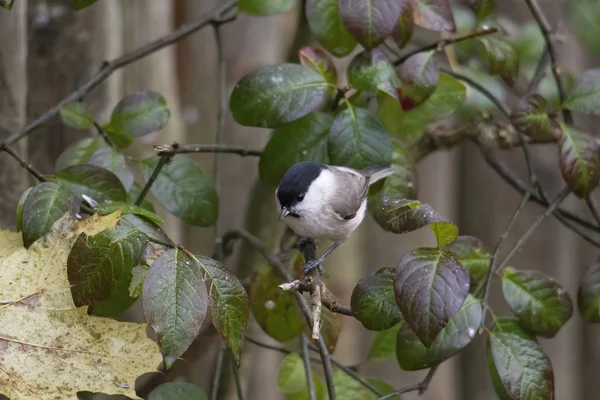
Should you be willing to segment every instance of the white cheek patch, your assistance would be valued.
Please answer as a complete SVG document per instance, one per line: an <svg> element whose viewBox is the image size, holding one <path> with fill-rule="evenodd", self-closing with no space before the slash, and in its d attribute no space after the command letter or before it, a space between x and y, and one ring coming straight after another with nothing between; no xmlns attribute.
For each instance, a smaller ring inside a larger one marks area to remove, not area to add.
<svg viewBox="0 0 600 400"><path fill-rule="evenodd" d="M312 182L307 191L303 200L293 207L296 212L301 215L308 212L319 212L325 207L327 207L329 202L330 196L334 195L336 191L336 184L335 175L331 172L327 170L322 170L321 175Z"/></svg>

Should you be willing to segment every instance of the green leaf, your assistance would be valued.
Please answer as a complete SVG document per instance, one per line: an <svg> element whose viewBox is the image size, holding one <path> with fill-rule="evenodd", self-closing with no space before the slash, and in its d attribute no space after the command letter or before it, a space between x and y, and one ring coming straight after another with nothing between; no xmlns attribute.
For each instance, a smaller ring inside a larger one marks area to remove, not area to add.
<svg viewBox="0 0 600 400"><path fill-rule="evenodd" d="M182 382L168 382L170 383L165 383L158 386L149 394L148 400L207 400L207 398L203 391L198 387L190 383Z"/></svg>
<svg viewBox="0 0 600 400"><path fill-rule="evenodd" d="M7 10L11 10L14 4L14 0L0 0L0 7L1 7Z"/></svg>
<svg viewBox="0 0 600 400"><path fill-rule="evenodd" d="M362 278L354 288L351 299L351 307L356 319L360 321L365 328L376 331L382 331L392 327L402 320L402 316L395 301L394 292L394 268L389 267L378 270L375 275Z"/></svg>
<svg viewBox="0 0 600 400"><path fill-rule="evenodd" d="M123 225L119 224L116 228L107 229L93 236L89 236L84 233L80 234L72 248L67 260L67 273L74 302L77 307L89 305L91 313L98 316L113 317L126 310L136 300L129 296L129 288L133 269L139 262L147 242L147 237L138 230L129 228L128 224Z"/></svg>
<svg viewBox="0 0 600 400"><path fill-rule="evenodd" d="M348 82L354 89L362 91L374 91L379 90L394 98L398 97L396 86L396 73L393 66L384 53L378 49L372 49L374 50L361 52L355 56L348 66L347 75Z"/></svg>
<svg viewBox="0 0 600 400"><path fill-rule="evenodd" d="M465 267L469 274L471 288L475 287L486 280L490 267L491 255L480 239L470 236L459 236L455 241L445 247L444 250L449 252L460 261L461 264Z"/></svg>
<svg viewBox="0 0 600 400"><path fill-rule="evenodd" d="M561 132L558 140L560 169L564 180L574 193L581 198L586 198L598 184L600 180L600 146L594 137L586 133L580 131L573 127L561 124Z"/></svg>
<svg viewBox="0 0 600 400"><path fill-rule="evenodd" d="M209 309L214 327L233 353L237 366L240 366L241 355L249 316L249 299L245 289L236 276L232 274L219 263L207 257L197 256L196 262L203 268L206 277L210 278L209 290L210 296L210 300Z"/></svg>
<svg viewBox="0 0 600 400"><path fill-rule="evenodd" d="M118 201L125 202L127 199L127 194L121 182L117 176L109 170L94 165L87 164L83 165L77 165L66 168L57 173L58 183L62 186L69 189L74 194L79 197L86 195L98 202L113 201Z"/></svg>
<svg viewBox="0 0 600 400"><path fill-rule="evenodd" d="M253 280L250 290L250 307L255 318L261 328L271 337L280 342L286 342L300 335L304 329L305 321L297 305L293 294L288 291L283 291L277 286L284 282L272 267L266 266L259 270Z"/></svg>
<svg viewBox="0 0 600 400"><path fill-rule="evenodd" d="M391 96L383 92L378 92L376 96L377 106L377 110L376 115L388 133L392 136L398 137L400 135L401 129L402 114L404 113L403 109L398 99ZM359 93L365 93L361 92L356 92Z"/></svg>
<svg viewBox="0 0 600 400"><path fill-rule="evenodd" d="M327 400L328 396L326 388L318 374L313 372L312 374L315 387L316 400ZM295 393L288 393L284 396L286 400L311 400L307 385L305 384L299 392Z"/></svg>
<svg viewBox="0 0 600 400"><path fill-rule="evenodd" d="M600 322L600 259L591 265L586 271L582 278L578 292L578 308L584 320L590 323L596 323Z"/></svg>
<svg viewBox="0 0 600 400"><path fill-rule="evenodd" d="M469 290L469 277L467 272L457 259L449 253L438 249L422 248L406 254L400 261L396 269L394 281L395 298L404 318L412 330L426 347L431 347L440 332L463 305Z"/></svg>
<svg viewBox="0 0 600 400"><path fill-rule="evenodd" d="M106 169L114 173L120 180L127 192L132 188L134 180L134 175L132 169L128 166L124 155L114 149L105 147L100 149L93 153L88 161L89 164L98 166Z"/></svg>
<svg viewBox="0 0 600 400"><path fill-rule="evenodd" d="M393 141L393 150L391 163L392 175L388 176L383 182L380 189L373 195L373 190L377 189L378 183L372 186L370 191L371 199L369 200L372 204L368 211L374 213L377 206L381 202L381 198L386 196L407 199L411 199L416 198L417 192L417 180L415 164L412 162L410 154L401 146Z"/></svg>
<svg viewBox="0 0 600 400"><path fill-rule="evenodd" d="M234 89L230 99L230 108L236 121L241 125L271 128L299 119L319 107L328 97L330 85L317 72L297 64L282 64L271 66L267 66L247 75L239 81Z"/></svg>
<svg viewBox="0 0 600 400"><path fill-rule="evenodd" d="M282 361L279 366L277 374L277 384L279 388L283 393L290 394L301 392L306 383L306 376L302 359L298 353L289 353Z"/></svg>
<svg viewBox="0 0 600 400"><path fill-rule="evenodd" d="M518 105L511 115L511 121L516 128L520 130L528 136L535 139L539 139L552 137L553 129L551 121L546 109L547 105L546 101L541 95L534 93L521 98Z"/></svg>
<svg viewBox="0 0 600 400"><path fill-rule="evenodd" d="M399 323L388 329L377 332L369 350L367 361L375 362L387 360L393 358L396 353L396 337L400 329L402 323Z"/></svg>
<svg viewBox="0 0 600 400"><path fill-rule="evenodd" d="M336 394L336 398L347 400L378 400L380 396L376 395L352 377L340 370L336 370L333 374L334 389Z"/></svg>
<svg viewBox="0 0 600 400"><path fill-rule="evenodd" d="M119 224L125 225L131 230L136 229L140 231L150 238L154 239L158 241L166 243L170 243L174 245L171 240L162 229L150 220L142 216L131 214L127 214L120 217Z"/></svg>
<svg viewBox="0 0 600 400"><path fill-rule="evenodd" d="M544 51L545 41L543 36L536 21L532 20L522 26L516 39L514 44L518 59L525 65L531 65L533 68L529 78L531 78ZM554 81L553 77L549 78Z"/></svg>
<svg viewBox="0 0 600 400"><path fill-rule="evenodd" d="M380 45L385 39L391 35L400 16L402 8L402 3L408 0L339 0L339 12L344 23L349 32L356 38L359 43L368 50L372 49Z"/></svg>
<svg viewBox="0 0 600 400"><path fill-rule="evenodd" d="M32 189L24 202L23 206L21 226L24 246L28 248L36 241L46 235L50 230L54 223L67 213L74 215L77 211L79 207L79 202L66 190L57 184L52 182L45 182L39 184Z"/></svg>
<svg viewBox="0 0 600 400"><path fill-rule="evenodd" d="M468 295L459 311L449 320L447 325L441 330L430 347L426 347L406 324L402 325L397 335L396 350L397 361L403 370L414 371L432 367L437 365L450 358L464 349L475 337L480 327L482 321L483 309L480 301Z"/></svg>
<svg viewBox="0 0 600 400"><path fill-rule="evenodd" d="M450 116L458 110L463 103L466 97L466 89L465 85L456 79L444 73L440 74L438 86L431 96L422 104L399 115L400 119L396 123L397 128L390 132L391 135L407 142L411 142L420 137L427 126Z"/></svg>
<svg viewBox="0 0 600 400"><path fill-rule="evenodd" d="M30 187L22 193L17 206L17 216L16 229L18 233L21 232L23 215L23 210L24 204L33 187Z"/></svg>
<svg viewBox="0 0 600 400"><path fill-rule="evenodd" d="M476 16L478 21L483 21L493 14L497 7L497 0L468 0L467 2L468 6L472 9Z"/></svg>
<svg viewBox="0 0 600 400"><path fill-rule="evenodd" d="M138 207L134 205L128 203L118 202L109 202L105 203L101 203L97 210L100 215L108 215L113 213L119 211L123 214L133 214L145 217L146 218L157 224L161 224L165 222L159 215L144 208Z"/></svg>
<svg viewBox="0 0 600 400"><path fill-rule="evenodd" d="M498 36L481 36L476 38L481 47L482 57L487 63L488 71L490 75L498 75L510 86L514 85L519 73L519 60L514 45L503 38Z"/></svg>
<svg viewBox="0 0 600 400"><path fill-rule="evenodd" d="M563 107L575 111L596 115L600 115L600 68L598 69L590 69L585 71L578 77L563 103Z"/></svg>
<svg viewBox="0 0 600 400"><path fill-rule="evenodd" d="M362 169L374 165L386 165L390 163L392 154L391 141L388 134L381 123L365 109L350 107L337 115L330 129L328 142L330 162L336 165L341 165L358 169Z"/></svg>
<svg viewBox="0 0 600 400"><path fill-rule="evenodd" d="M396 389L388 383L377 378L368 377L364 379L382 395L388 395L396 391ZM396 396L388 397L388 400L401 400L401 397L398 395L394 395Z"/></svg>
<svg viewBox="0 0 600 400"><path fill-rule="evenodd" d="M205 227L214 225L218 217L219 209L218 196L213 183L203 170L191 159L183 155L177 155L171 159L170 163L164 166L151 188L153 194L167 210L188 224ZM145 180L149 179L160 160L159 155L142 161L142 170Z"/></svg>
<svg viewBox="0 0 600 400"><path fill-rule="evenodd" d="M595 0L570 0L563 3L566 9L566 18L569 25L577 35L577 39L586 46L587 49L595 54L600 54L600 27L597 20L600 20L600 4Z"/></svg>
<svg viewBox="0 0 600 400"><path fill-rule="evenodd" d="M150 268L146 265L138 265L133 268L131 272L132 276L131 281L129 285L129 296L133 298L137 298L142 295L143 289L143 283Z"/></svg>
<svg viewBox="0 0 600 400"><path fill-rule="evenodd" d="M167 107L167 103L163 96L157 92L147 91L140 91L122 99L114 109L111 116L110 127L111 132L132 137L144 136L161 130L167 123L170 117L170 112Z"/></svg>
<svg viewBox="0 0 600 400"><path fill-rule="evenodd" d="M313 161L325 164L329 164L329 158L327 145L328 141L329 129L333 121L333 117L327 114L315 112L295 121L277 128L262 153L259 163L259 173L262 180L273 185L278 185L286 171L294 164L301 161Z"/></svg>
<svg viewBox="0 0 600 400"><path fill-rule="evenodd" d="M63 122L67 125L73 128L78 129L89 129L93 125L94 119L93 117L85 105L81 102L75 102L67 104L60 109L60 115Z"/></svg>
<svg viewBox="0 0 600 400"><path fill-rule="evenodd" d="M554 399L554 375L550 360L544 353L534 335L522 329L514 319L506 318L499 318L489 334L487 344L487 358L493 385L501 400Z"/></svg>
<svg viewBox="0 0 600 400"><path fill-rule="evenodd" d="M134 182L128 194L128 202L134 205L142 191L142 187L135 182ZM145 209L154 213L156 212L153 203L145 199L144 199L141 205L141 207Z"/></svg>
<svg viewBox="0 0 600 400"><path fill-rule="evenodd" d="M326 82L334 86L337 84L337 71L333 61L328 54L318 48L311 46L307 46L300 49L298 54L301 65L317 72L324 78ZM333 87L331 91L333 92Z"/></svg>
<svg viewBox="0 0 600 400"><path fill-rule="evenodd" d="M86 138L71 145L56 159L55 170L57 172L71 166L85 164L87 163L93 153L102 148L103 144L101 140L94 138Z"/></svg>
<svg viewBox="0 0 600 400"><path fill-rule="evenodd" d="M402 87L398 90L401 104L404 110L410 110L420 105L434 93L437 87L440 76L433 57L435 52L431 51L428 52L420 52L410 57L400 65L397 69L398 76L402 83Z"/></svg>
<svg viewBox="0 0 600 400"><path fill-rule="evenodd" d="M288 11L294 4L294 0L239 0L238 4L240 11L249 15L258 16L266 16L278 14Z"/></svg>
<svg viewBox="0 0 600 400"><path fill-rule="evenodd" d="M115 146L120 149L125 149L129 147L133 142L133 138L130 136L122 132L116 130L108 123L101 127L104 131L108 137Z"/></svg>
<svg viewBox="0 0 600 400"><path fill-rule="evenodd" d="M173 365L177 358L181 357L199 333L207 313L208 305L208 295L206 286L202 277L201 268L195 260L188 258L179 248L173 248L165 251L151 266L143 286L143 304L144 314L148 323L157 334L166 369L170 369Z"/></svg>
<svg viewBox="0 0 600 400"><path fill-rule="evenodd" d="M395 28L393 32L392 31L392 36L395 42L401 49L405 47L412 37L414 29L413 6L411 1L402 1L401 4L401 13Z"/></svg>
<svg viewBox="0 0 600 400"><path fill-rule="evenodd" d="M357 43L353 36L349 33L345 26L339 13L338 0L306 0L306 16L310 29L320 44L329 52L335 56L340 57L346 56L355 48Z"/></svg>
<svg viewBox="0 0 600 400"><path fill-rule="evenodd" d="M509 306L524 328L539 336L550 338L554 337L565 323L569 320L573 312L573 305L569 295L558 283L539 272L533 271L519 271L507 266L502 273L502 287L504 296Z"/></svg>
<svg viewBox="0 0 600 400"><path fill-rule="evenodd" d="M432 30L437 31L454 32L456 28L451 8L448 0L410 0L413 5L413 13L416 25Z"/></svg>

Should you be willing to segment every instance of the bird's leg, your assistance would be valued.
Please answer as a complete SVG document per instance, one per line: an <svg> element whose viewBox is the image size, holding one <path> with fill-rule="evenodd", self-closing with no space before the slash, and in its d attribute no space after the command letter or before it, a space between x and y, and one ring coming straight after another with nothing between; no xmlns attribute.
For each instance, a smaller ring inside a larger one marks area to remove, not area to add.
<svg viewBox="0 0 600 400"><path fill-rule="evenodd" d="M326 250L322 256L316 259L307 262L303 269L303 275L307 275L311 271L317 267L321 276L324 272L322 264L327 256L341 244L341 242L336 242L327 250Z"/></svg>

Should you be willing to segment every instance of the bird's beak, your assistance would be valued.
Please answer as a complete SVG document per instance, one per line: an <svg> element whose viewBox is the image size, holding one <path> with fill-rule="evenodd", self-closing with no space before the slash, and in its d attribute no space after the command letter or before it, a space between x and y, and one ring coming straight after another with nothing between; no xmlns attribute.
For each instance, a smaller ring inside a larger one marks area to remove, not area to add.
<svg viewBox="0 0 600 400"><path fill-rule="evenodd" d="M280 220L283 220L286 216L290 214L290 212L287 208L283 207L280 214Z"/></svg>

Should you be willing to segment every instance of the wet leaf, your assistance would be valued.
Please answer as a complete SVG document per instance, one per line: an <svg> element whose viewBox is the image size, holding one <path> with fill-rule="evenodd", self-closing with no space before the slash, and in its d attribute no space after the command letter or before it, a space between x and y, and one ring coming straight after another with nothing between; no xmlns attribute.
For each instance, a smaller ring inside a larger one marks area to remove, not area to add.
<svg viewBox="0 0 600 400"><path fill-rule="evenodd" d="M411 1L402 1L401 4L401 13L395 28L392 34L393 39L400 49L405 47L412 37L414 28L413 7Z"/></svg>
<svg viewBox="0 0 600 400"><path fill-rule="evenodd" d="M152 265L146 277L143 287L143 308L146 319L157 335L166 368L170 369L176 360L184 354L199 332L208 310L208 295L201 268L196 261L188 257L179 248L173 248L165 251Z"/></svg>
<svg viewBox="0 0 600 400"><path fill-rule="evenodd" d="M169 382L157 386L149 395L148 400L207 400L207 398L203 391L198 387L190 383L184 382Z"/></svg>
<svg viewBox="0 0 600 400"><path fill-rule="evenodd" d="M593 136L580 131L573 127L561 124L561 132L558 140L560 168L563 178L567 184L576 195L583 198L587 197L598 184L600 180L600 150L599 145Z"/></svg>
<svg viewBox="0 0 600 400"><path fill-rule="evenodd" d="M396 73L393 66L384 53L378 49L374 49L370 51L365 51L356 55L350 63L347 72L348 82L354 89L362 91L375 91L379 90L394 98L397 98L396 81Z"/></svg>
<svg viewBox="0 0 600 400"><path fill-rule="evenodd" d="M391 35L400 16L402 8L402 3L408 0L339 0L339 12L345 25L348 30L357 40L362 45L368 50L372 49L380 45L385 39Z"/></svg>
<svg viewBox="0 0 600 400"><path fill-rule="evenodd" d="M60 115L63 122L67 125L73 128L78 129L89 129L93 125L94 119L93 117L85 105L81 102L75 102L67 104L60 109Z"/></svg>
<svg viewBox="0 0 600 400"><path fill-rule="evenodd" d="M519 60L514 45L502 37L496 36L481 36L476 39L480 45L482 57L487 63L487 68L490 75L498 75L510 86L514 85L519 73Z"/></svg>
<svg viewBox="0 0 600 400"><path fill-rule="evenodd" d="M577 79L573 87L569 92L563 104L563 107L575 111L596 115L600 115L600 68L598 69L590 69L583 72Z"/></svg>
<svg viewBox="0 0 600 400"><path fill-rule="evenodd" d="M58 172L56 176L58 184L69 190L79 198L85 195L98 202L113 201L119 201L123 202L127 200L127 194L122 184L117 176L109 170L93 165L85 164L68 167Z"/></svg>
<svg viewBox="0 0 600 400"><path fill-rule="evenodd" d="M492 330L489 334L487 344L487 358L493 385L501 400L524 399L554 399L554 376L550 360L543 351L533 334L529 333L521 328L516 320L508 318L498 318Z"/></svg>
<svg viewBox="0 0 600 400"><path fill-rule="evenodd" d="M401 369L409 371L414 371L432 367L437 365L457 354L470 344L475 337L480 327L483 313L482 305L480 301L468 295L459 311L449 320L447 325L442 329L430 347L426 347L406 324L402 325L397 335L396 350L396 356Z"/></svg>
<svg viewBox="0 0 600 400"><path fill-rule="evenodd" d="M157 214L144 208L138 207L134 205L128 203L118 202L109 202L107 203L101 203L97 210L100 215L107 215L119 211L123 214L133 214L141 216L146 218L157 224L161 224L165 221Z"/></svg>
<svg viewBox="0 0 600 400"><path fill-rule="evenodd" d="M444 250L449 252L460 261L469 273L471 288L475 287L482 282L486 280L490 267L491 255L480 239L470 236L459 236L455 241L445 247Z"/></svg>
<svg viewBox="0 0 600 400"><path fill-rule="evenodd" d="M177 155L163 168L151 188L152 193L168 211L188 224L205 227L214 225L218 217L219 209L218 196L213 183L207 174L189 157L182 155ZM141 165L144 178L149 179L160 160L159 155L142 161Z"/></svg>
<svg viewBox="0 0 600 400"><path fill-rule="evenodd" d="M417 53L409 58L397 67L397 72L403 86L398 90L401 104L405 111L412 109L420 105L434 93L438 84L440 75L433 58L434 51Z"/></svg>
<svg viewBox="0 0 600 400"><path fill-rule="evenodd" d="M277 128L265 148L260 158L259 167L259 173L262 180L273 185L278 185L286 171L294 164L301 161L313 161L329 165L328 142L329 130L333 121L333 116L323 113L315 112L295 121Z"/></svg>
<svg viewBox="0 0 600 400"><path fill-rule="evenodd" d="M114 173L120 180L127 192L132 188L134 180L134 175L132 169L128 166L124 155L114 149L105 147L98 150L92 154L88 161L89 164L98 166L106 169Z"/></svg>
<svg viewBox="0 0 600 400"><path fill-rule="evenodd" d="M376 362L381 361L385 361L394 357L396 353L396 338L401 326L403 323L401 322L388 329L378 332L373 340L367 357L367 361Z"/></svg>
<svg viewBox="0 0 600 400"><path fill-rule="evenodd" d="M306 17L311 30L320 44L328 51L335 56L340 57L348 55L355 47L357 43L353 36L349 33L345 26L339 13L338 0L306 0Z"/></svg>
<svg viewBox="0 0 600 400"><path fill-rule="evenodd" d="M438 249L422 248L406 254L400 261L397 267L394 279L395 283L394 287L396 301L408 325L426 347L431 347L438 335L462 306L468 294L469 286L469 277L467 272L457 259L449 253Z"/></svg>
<svg viewBox="0 0 600 400"><path fill-rule="evenodd" d="M600 322L600 261L596 261L587 269L581 280L581 281L578 293L578 308L584 320L590 323L596 323Z"/></svg>
<svg viewBox="0 0 600 400"><path fill-rule="evenodd" d="M71 145L57 158L55 166L55 171L58 172L68 167L87 163L93 153L102 148L103 144L100 139L90 138L86 138Z"/></svg>
<svg viewBox="0 0 600 400"><path fill-rule="evenodd" d="M454 32L456 28L451 8L448 0L410 0L413 5L413 13L416 25L432 30L437 31Z"/></svg>
<svg viewBox="0 0 600 400"><path fill-rule="evenodd" d="M388 165L392 157L391 141L388 134L381 123L365 109L351 107L337 115L330 129L328 142L330 162L335 165L340 165L360 169L375 165Z"/></svg>
<svg viewBox="0 0 600 400"><path fill-rule="evenodd" d="M253 16L266 16L278 14L288 11L294 4L294 0L239 0L239 7L240 11Z"/></svg>
<svg viewBox="0 0 600 400"><path fill-rule="evenodd" d="M110 131L132 137L144 136L161 130L167 123L170 117L170 113L165 99L160 93L149 91L141 91L127 96L120 101L113 111L110 123Z"/></svg>
<svg viewBox="0 0 600 400"><path fill-rule="evenodd" d="M472 9L476 16L478 21L483 21L493 14L497 7L497 0L468 0L467 2L468 6Z"/></svg>
<svg viewBox="0 0 600 400"><path fill-rule="evenodd" d="M255 276L250 289L250 307L255 318L261 328L271 337L280 342L286 342L300 335L304 329L305 321L297 305L293 294L288 291L283 291L277 286L284 282L272 267L268 266L260 269Z"/></svg>
<svg viewBox="0 0 600 400"><path fill-rule="evenodd" d="M552 124L549 116L547 112L547 104L545 100L541 95L535 93L526 96L520 100L518 105L511 115L511 121L516 128L520 130L528 136L535 139L552 137Z"/></svg>
<svg viewBox="0 0 600 400"><path fill-rule="evenodd" d="M394 269L393 267L379 269L375 275L365 277L360 280L353 291L351 299L351 307L356 319L360 321L364 327L370 330L379 331L389 329L401 321L402 317L394 296Z"/></svg>
<svg viewBox="0 0 600 400"><path fill-rule="evenodd" d="M319 73L326 81L332 85L337 85L337 71L333 61L327 53L313 46L306 46L299 50L299 58L301 65L311 69Z"/></svg>
<svg viewBox="0 0 600 400"><path fill-rule="evenodd" d="M129 296L133 298L137 298L142 295L143 289L143 283L149 270L149 267L145 265L138 265L132 269L132 274L131 281L129 287Z"/></svg>
<svg viewBox="0 0 600 400"><path fill-rule="evenodd" d="M247 75L239 81L234 89L230 99L230 107L235 121L242 125L269 128L273 128L298 119L306 115L317 108L327 99L331 86L323 77L313 70L297 64L281 64L272 66L267 66Z"/></svg>

